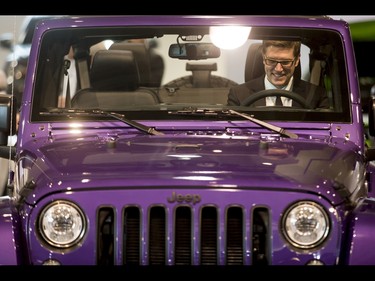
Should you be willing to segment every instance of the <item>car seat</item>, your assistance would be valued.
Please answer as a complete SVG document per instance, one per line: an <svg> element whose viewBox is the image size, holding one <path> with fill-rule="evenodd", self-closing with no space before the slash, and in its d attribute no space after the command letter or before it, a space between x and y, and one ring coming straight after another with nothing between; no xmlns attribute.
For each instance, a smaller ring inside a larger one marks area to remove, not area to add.
<svg viewBox="0 0 375 281"><path fill-rule="evenodd" d="M84 89L77 92L72 99L72 106L82 108L107 108L113 110L118 109L122 109L127 106L134 105L149 105L158 104L160 101L156 93L150 90L140 87L140 79L137 65L132 51L118 50L100 50L95 53L90 71L90 77L91 87L88 89Z"/></svg>
<svg viewBox="0 0 375 281"><path fill-rule="evenodd" d="M112 50L125 50L132 51L138 66L140 78L140 86L149 87L159 87L161 83L162 76L164 71L164 63L161 56L153 52L146 47L145 43L122 42L118 42L111 45L109 49Z"/></svg>
<svg viewBox="0 0 375 281"><path fill-rule="evenodd" d="M187 62L186 65L186 70L193 73L190 75L181 77L173 80L169 82L164 85L165 88L169 88L178 89L182 87L193 88L228 88L237 85L237 83L229 79L220 76L212 75L212 71L217 71L217 63L200 63L194 64Z"/></svg>

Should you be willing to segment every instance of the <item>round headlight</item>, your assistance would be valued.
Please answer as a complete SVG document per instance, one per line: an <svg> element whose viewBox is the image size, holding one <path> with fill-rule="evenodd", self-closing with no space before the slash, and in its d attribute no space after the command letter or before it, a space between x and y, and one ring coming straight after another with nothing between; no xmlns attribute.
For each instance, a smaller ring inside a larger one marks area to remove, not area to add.
<svg viewBox="0 0 375 281"><path fill-rule="evenodd" d="M44 208L40 217L40 231L42 236L49 245L60 248L67 248L76 245L83 237L86 227L86 222L82 210L76 205L67 201L55 201Z"/></svg>
<svg viewBox="0 0 375 281"><path fill-rule="evenodd" d="M319 205L313 202L305 201L307 202L300 202L292 206L285 212L282 222L282 231L285 237L293 246L304 249L308 249L316 247L320 245L328 235L330 227L329 218L324 209Z"/></svg>

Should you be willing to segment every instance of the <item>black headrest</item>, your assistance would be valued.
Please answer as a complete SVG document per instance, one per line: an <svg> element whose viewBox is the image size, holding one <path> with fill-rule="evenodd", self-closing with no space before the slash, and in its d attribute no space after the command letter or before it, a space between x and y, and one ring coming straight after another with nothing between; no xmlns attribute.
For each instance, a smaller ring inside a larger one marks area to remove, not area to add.
<svg viewBox="0 0 375 281"><path fill-rule="evenodd" d="M140 79L140 84L144 86L148 86L150 82L151 78L151 70L149 53L144 43L138 43L122 42L119 42L115 43L110 46L110 50L125 50L132 51L135 58L136 59L139 71Z"/></svg>
<svg viewBox="0 0 375 281"><path fill-rule="evenodd" d="M262 43L255 43L251 44L248 50L246 61L245 70L245 81L248 81L261 76L265 74L263 61L262 48ZM301 61L295 69L294 76L294 81L297 81L301 79Z"/></svg>
<svg viewBox="0 0 375 281"><path fill-rule="evenodd" d="M192 71L192 81L193 87L199 88L203 88L207 87L207 88L211 87L211 72L213 71L217 71L217 64L215 63L195 64L187 63L186 66L186 70L188 71Z"/></svg>
<svg viewBox="0 0 375 281"><path fill-rule="evenodd" d="M90 72L91 87L97 91L133 91L139 87L139 77L138 68L132 52L123 50L100 50L95 53Z"/></svg>

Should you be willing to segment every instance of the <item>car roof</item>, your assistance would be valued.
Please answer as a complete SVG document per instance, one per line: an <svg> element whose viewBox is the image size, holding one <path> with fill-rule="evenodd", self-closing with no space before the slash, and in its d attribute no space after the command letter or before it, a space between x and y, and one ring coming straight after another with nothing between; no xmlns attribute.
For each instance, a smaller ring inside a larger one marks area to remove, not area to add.
<svg viewBox="0 0 375 281"><path fill-rule="evenodd" d="M31 44L35 28L36 25L39 20L51 18L56 16L41 15L37 15L39 16L26 16L22 24L20 29L20 33L18 39L18 44Z"/></svg>

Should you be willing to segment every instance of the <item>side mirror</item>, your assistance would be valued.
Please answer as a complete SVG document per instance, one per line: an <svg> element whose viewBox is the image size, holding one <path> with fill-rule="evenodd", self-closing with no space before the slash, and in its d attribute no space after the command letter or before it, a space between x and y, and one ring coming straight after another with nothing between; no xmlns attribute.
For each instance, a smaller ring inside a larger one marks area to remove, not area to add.
<svg viewBox="0 0 375 281"><path fill-rule="evenodd" d="M15 133L16 129L16 107L13 106L15 98L8 94L0 94L0 146L7 145L9 136Z"/></svg>
<svg viewBox="0 0 375 281"><path fill-rule="evenodd" d="M369 99L368 108L368 127L369 133L371 136L375 136L375 98L371 98Z"/></svg>
<svg viewBox="0 0 375 281"><path fill-rule="evenodd" d="M369 161L374 161L375 159L375 149L371 148L368 148L366 151L365 155L366 159L366 161L371 162Z"/></svg>
<svg viewBox="0 0 375 281"><path fill-rule="evenodd" d="M11 33L4 33L0 35L0 46L5 49L9 50L13 50L13 40L14 42L13 34Z"/></svg>

